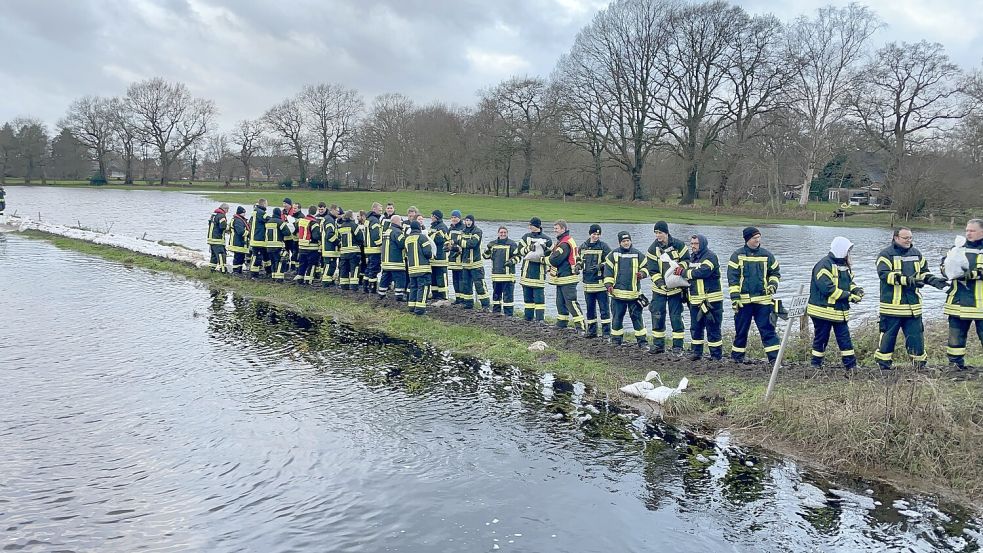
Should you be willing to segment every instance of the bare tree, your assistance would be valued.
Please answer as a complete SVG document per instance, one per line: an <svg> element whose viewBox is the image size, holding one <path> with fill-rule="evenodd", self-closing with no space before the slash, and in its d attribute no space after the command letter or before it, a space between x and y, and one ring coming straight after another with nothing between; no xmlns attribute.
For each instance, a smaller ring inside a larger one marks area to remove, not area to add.
<svg viewBox="0 0 983 553"><path fill-rule="evenodd" d="M86 96L75 101L71 104L65 117L59 122L59 126L72 134L76 140L87 148L92 160L97 163L98 177L103 181L108 181L107 162L108 156L113 147L114 135L113 131L111 102L108 98Z"/></svg>
<svg viewBox="0 0 983 553"><path fill-rule="evenodd" d="M598 75L598 83L602 84L604 117L607 122L609 139L605 146L611 160L630 175L632 183L630 198L634 200L646 199L647 192L642 185L642 175L646 158L659 143L665 131L655 117L656 100L662 86L657 67L657 55L665 47L669 35L668 14L672 6L669 2L654 0L617 0L596 15L593 21L579 33L570 55L573 61Z"/></svg>
<svg viewBox="0 0 983 553"><path fill-rule="evenodd" d="M722 205L729 186L729 179L740 163L749 157L748 144L769 130L770 125L762 123L762 116L782 106L781 92L787 84L791 74L787 59L783 58L781 46L784 39L782 24L773 16L767 15L743 19L735 28L725 86L729 92L722 99L726 106L726 116L730 121L728 132L720 144L722 157L718 186L713 195L713 205ZM740 201L743 197L735 195L732 200Z"/></svg>
<svg viewBox="0 0 983 553"><path fill-rule="evenodd" d="M232 155L243 164L245 175L245 183L248 188L251 184L251 163L254 156L260 151L261 147L260 141L265 131L264 127L260 121L244 120L240 120L236 125L231 134L231 139L233 150Z"/></svg>
<svg viewBox="0 0 983 553"><path fill-rule="evenodd" d="M356 90L347 88L341 85L323 83L304 87L298 98L307 113L311 134L321 155L321 161L319 175L322 180L328 180L329 166L347 151L354 136L359 116L364 109L364 103L360 95Z"/></svg>
<svg viewBox="0 0 983 553"><path fill-rule="evenodd" d="M793 23L787 36L786 46L789 58L796 61L793 65L794 72L788 88L790 106L803 118L807 131L799 145L802 155L803 179L800 192L799 204L804 207L808 201L810 184L817 169L829 151L828 129L831 123L841 117L845 110L843 102L852 85L851 70L863 56L865 43L880 26L877 16L867 7L854 3L842 8L828 6L819 9L814 18L802 16Z"/></svg>
<svg viewBox="0 0 983 553"><path fill-rule="evenodd" d="M309 137L306 131L304 112L300 102L296 99L292 98L283 101L266 112L263 117L264 124L285 147L289 148L297 164L299 181L304 184L308 178L307 165L308 161L307 154L309 147Z"/></svg>
<svg viewBox="0 0 983 553"><path fill-rule="evenodd" d="M553 86L557 100L557 110L559 129L563 140L590 155L594 184L592 194L598 198L604 195L603 169L605 152L610 135L610 130L605 119L605 86L585 62L584 56L574 55L564 55L559 61L553 77Z"/></svg>
<svg viewBox="0 0 983 553"><path fill-rule="evenodd" d="M524 163L523 178L520 185L519 194L524 194L530 192L534 162L535 146L544 125L553 115L555 103L549 94L550 89L543 79L525 76L521 77L515 76L484 92L483 96L496 111L511 135L519 139L519 148L523 155Z"/></svg>
<svg viewBox="0 0 983 553"><path fill-rule="evenodd" d="M964 80L960 68L951 62L942 45L923 41L916 43L890 43L879 49L867 65L861 69L857 79L860 84L848 100L854 114L871 140L890 155L887 184L891 189L899 213L915 214L926 192L915 185L919 179L911 178L923 171L908 172L908 161L914 150L937 138L931 131L951 120L960 119L968 114L969 106L963 99L963 93L969 83Z"/></svg>
<svg viewBox="0 0 983 553"><path fill-rule="evenodd" d="M6 177L14 165L16 158L17 145L16 138L16 134L13 127L10 123L5 123L0 129L0 185L6 184Z"/></svg>
<svg viewBox="0 0 983 553"><path fill-rule="evenodd" d="M134 114L125 98L112 98L109 106L111 127L115 137L114 143L118 146L124 167L124 184L133 184L134 174L133 164L139 140L137 127L134 118Z"/></svg>
<svg viewBox="0 0 983 553"><path fill-rule="evenodd" d="M127 91L127 104L133 115L137 135L141 140L156 148L161 166L161 186L167 185L172 163L190 147L203 138L212 124L216 111L213 101L193 97L183 83L169 83L159 77L132 84Z"/></svg>
<svg viewBox="0 0 983 553"><path fill-rule="evenodd" d="M403 95L390 93L376 96L362 131L363 148L372 155L377 165L376 173L382 176L383 183L389 183L395 190L406 187L410 179L413 165L410 159L410 146L413 141L410 124L414 109L413 102Z"/></svg>
<svg viewBox="0 0 983 553"><path fill-rule="evenodd" d="M721 130L734 121L727 117L727 103L718 96L729 73L730 51L733 45L735 29L746 24L748 17L741 8L727 5L723 0L709 3L682 6L671 13L672 32L665 48L661 49L657 58L661 78L665 84L664 93L659 96L658 120L665 131L673 140L676 153L686 164L687 176L682 198L682 204L693 204L698 194L700 168L703 155L716 141Z"/></svg>

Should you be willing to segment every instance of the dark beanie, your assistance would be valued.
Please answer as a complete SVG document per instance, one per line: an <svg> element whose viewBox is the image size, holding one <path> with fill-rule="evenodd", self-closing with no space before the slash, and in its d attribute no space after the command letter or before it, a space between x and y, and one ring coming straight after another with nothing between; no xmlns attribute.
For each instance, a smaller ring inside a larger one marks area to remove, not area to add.
<svg viewBox="0 0 983 553"><path fill-rule="evenodd" d="M242 206L238 206L236 212L236 214L245 214L246 212L245 208Z"/></svg>
<svg viewBox="0 0 983 553"><path fill-rule="evenodd" d="M595 224L590 225L589 230L589 234L600 233L601 233L602 230L600 225L595 223Z"/></svg>
<svg viewBox="0 0 983 553"><path fill-rule="evenodd" d="M421 228L419 222L415 220L414 220L409 223L409 227L411 231L417 231L421 230Z"/></svg>
<svg viewBox="0 0 983 553"><path fill-rule="evenodd" d="M469 214L464 217L465 220L471 220L472 223L476 222L475 221L475 217L471 214Z"/></svg>
<svg viewBox="0 0 983 553"><path fill-rule="evenodd" d="M664 221L658 221L654 226L654 231L660 231L666 234L669 234L668 224Z"/></svg>
<svg viewBox="0 0 983 553"><path fill-rule="evenodd" d="M745 243L750 239L756 235L760 234L760 230L755 227L750 227L750 226L743 229L743 236Z"/></svg>
<svg viewBox="0 0 983 553"><path fill-rule="evenodd" d="M540 218L536 217L532 217L529 222L529 225L537 228L542 229L542 222Z"/></svg>
<svg viewBox="0 0 983 553"><path fill-rule="evenodd" d="M289 204L293 205L291 204L293 203L289 197L285 197L283 200L283 203Z"/></svg>
<svg viewBox="0 0 983 553"><path fill-rule="evenodd" d="M432 216L437 217L435 218L443 220L443 214L441 210L437 209L436 209L432 211Z"/></svg>
<svg viewBox="0 0 983 553"><path fill-rule="evenodd" d="M620 231L617 236L619 242L625 239L631 239L630 233L626 231Z"/></svg>
<svg viewBox="0 0 983 553"><path fill-rule="evenodd" d="M461 211L456 209L451 212L451 216L460 218L461 216Z"/></svg>

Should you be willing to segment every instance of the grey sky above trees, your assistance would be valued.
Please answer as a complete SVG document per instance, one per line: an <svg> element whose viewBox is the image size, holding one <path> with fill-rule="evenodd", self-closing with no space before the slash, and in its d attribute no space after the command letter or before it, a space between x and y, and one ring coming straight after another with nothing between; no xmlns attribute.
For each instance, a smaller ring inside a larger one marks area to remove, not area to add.
<svg viewBox="0 0 983 553"><path fill-rule="evenodd" d="M398 92L423 105L436 101L462 105L476 105L479 92L517 74L548 76L559 58L570 49L577 33L608 2L591 0L510 0L488 1L448 0L385 0L280 2L249 0L7 0L3 3L0 30L10 47L0 61L0 121L30 114L53 126L71 102L83 95L118 96L132 83L157 76L185 83L195 96L213 100L219 108L218 124L228 132L237 120L257 118L283 97L297 93L307 84L332 81L356 89L367 98L390 92ZM870 40L876 46L888 41L937 41L944 45L952 60L966 69L978 67L983 57L983 0L871 0L865 1L887 25ZM784 22L826 4L846 5L846 0L732 0L752 13L773 13Z"/></svg>

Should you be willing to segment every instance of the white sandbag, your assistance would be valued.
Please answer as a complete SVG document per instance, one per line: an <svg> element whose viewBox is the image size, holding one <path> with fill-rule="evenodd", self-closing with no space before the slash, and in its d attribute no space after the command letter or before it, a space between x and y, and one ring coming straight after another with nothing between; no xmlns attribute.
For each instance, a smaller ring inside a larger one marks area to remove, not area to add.
<svg viewBox="0 0 983 553"><path fill-rule="evenodd" d="M964 236L957 236L954 241L954 247L947 252L942 264L943 273L946 278L951 280L960 278L969 272L969 262L966 254L966 250L965 246L966 240Z"/></svg>
<svg viewBox="0 0 983 553"><path fill-rule="evenodd" d="M542 341L535 341L527 347L528 351L544 351L549 347L546 343Z"/></svg>
<svg viewBox="0 0 983 553"><path fill-rule="evenodd" d="M664 385L659 374L655 371L650 371L643 381L633 383L620 388L620 390L630 395L651 401L656 403L663 404L670 398L680 395L688 386L688 379L685 377L680 380L676 388L672 388ZM660 385L656 386L649 381L657 379Z"/></svg>
<svg viewBox="0 0 983 553"><path fill-rule="evenodd" d="M663 252L660 257L661 261L668 263L668 268L664 275L665 282L668 289L681 288L688 288L689 284L688 280L681 276L674 275L674 271L679 265L676 261L671 258L667 253Z"/></svg>
<svg viewBox="0 0 983 553"><path fill-rule="evenodd" d="M523 258L525 260L538 260L542 259L545 255L545 245L546 241L543 239L536 239L532 240L532 244L533 243L531 251L526 254Z"/></svg>

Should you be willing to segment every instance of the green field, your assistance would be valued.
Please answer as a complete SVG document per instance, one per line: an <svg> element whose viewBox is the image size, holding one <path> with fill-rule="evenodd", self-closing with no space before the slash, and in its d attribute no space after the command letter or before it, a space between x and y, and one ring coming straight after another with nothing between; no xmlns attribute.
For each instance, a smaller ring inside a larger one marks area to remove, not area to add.
<svg viewBox="0 0 983 553"><path fill-rule="evenodd" d="M844 220L829 220L838 203L814 202L800 209L795 201L786 202L778 212L758 204L718 207L710 206L707 200L700 200L693 206L679 206L678 200L639 202L577 198L562 199L525 196L518 198L418 191L314 191L307 189L280 189L276 183L258 183L247 189L239 183L229 187L220 182L202 182L172 181L171 186L164 187L144 184L128 185L113 182L101 188L188 191L198 191L217 201L225 201L235 205L249 205L262 196L277 206L285 196L306 206L322 201L356 211L361 209L368 210L373 202L395 202L398 213L403 214L408 206L415 205L426 215L434 209L441 209L447 219L454 208L465 214L472 214L479 220L508 221L524 221L534 216L539 217L546 223L559 219L584 223L651 223L661 219L676 224L712 224L734 226L765 223L857 227L891 227L893 216L889 213L851 216ZM949 219L931 220L921 218L907 222L908 226L919 228L949 228ZM48 186L91 187L85 181L48 181ZM956 228L961 227L963 221L955 221Z"/></svg>

